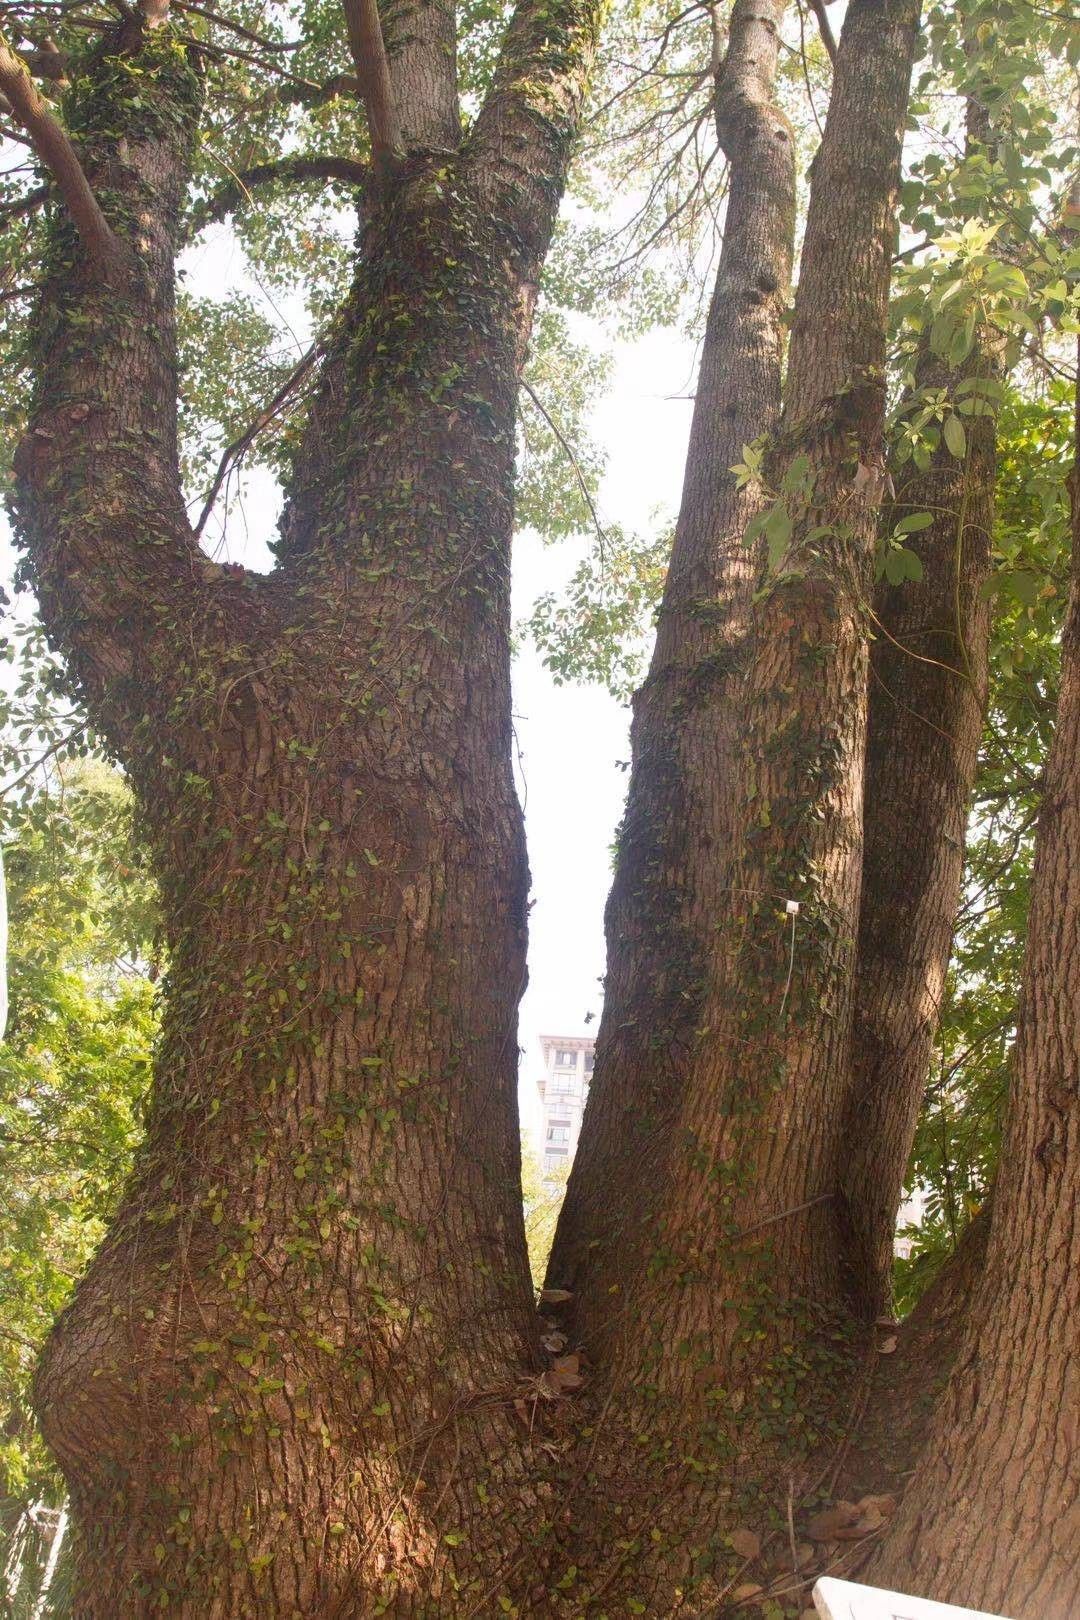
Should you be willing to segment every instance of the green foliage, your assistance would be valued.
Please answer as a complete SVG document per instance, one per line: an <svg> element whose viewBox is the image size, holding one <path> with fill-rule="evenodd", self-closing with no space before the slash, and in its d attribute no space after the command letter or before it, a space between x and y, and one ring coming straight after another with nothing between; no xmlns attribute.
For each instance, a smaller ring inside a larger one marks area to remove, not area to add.
<svg viewBox="0 0 1080 1620"><path fill-rule="evenodd" d="M545 1173L540 1160L524 1133L521 1142L522 1164L522 1187L526 1236L532 1280L536 1289L542 1288L559 1212L561 1208L569 1175L569 1164Z"/></svg>
<svg viewBox="0 0 1080 1620"><path fill-rule="evenodd" d="M182 294L178 302L179 358L183 392L181 411L182 469L187 486L195 491L207 487L225 447L239 438L281 386L299 359L294 344L282 349L276 329L250 295L231 291L223 300ZM280 465L283 431L264 433L258 444L257 459L264 464ZM286 435L291 424L288 412L283 425Z"/></svg>
<svg viewBox="0 0 1080 1620"><path fill-rule="evenodd" d="M544 593L536 601L524 627L534 641L558 684L576 680L594 680L619 696L628 697L642 677L649 648L649 630L662 593L671 541L670 530L649 541L612 526L599 535L587 558L577 566L563 595Z"/></svg>
<svg viewBox="0 0 1080 1620"><path fill-rule="evenodd" d="M155 894L133 829L130 797L121 778L104 765L88 763L54 776L48 792L39 792L10 814L4 839L11 932L9 958L10 1014L6 1041L0 1049L0 1414L0 1493L5 1509L56 1495L54 1476L28 1412L29 1379L38 1347L96 1245L120 1192L138 1136L156 1024L153 957L156 922Z"/></svg>
<svg viewBox="0 0 1080 1620"><path fill-rule="evenodd" d="M519 528L532 528L553 541L591 528L593 521L592 507L603 470L603 457L588 431L588 412L605 388L610 370L609 357L575 336L566 312L544 303L537 312L519 419L519 450L515 497L516 517Z"/></svg>

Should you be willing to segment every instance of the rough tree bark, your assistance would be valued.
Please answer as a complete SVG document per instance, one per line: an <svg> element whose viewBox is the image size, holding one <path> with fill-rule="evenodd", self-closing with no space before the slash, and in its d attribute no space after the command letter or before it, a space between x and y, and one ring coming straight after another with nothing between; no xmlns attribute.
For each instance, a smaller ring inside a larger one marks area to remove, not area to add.
<svg viewBox="0 0 1080 1620"><path fill-rule="evenodd" d="M595 42L597 6L523 7L511 21L491 95L459 153L387 150L369 187L353 291L339 315L289 495L278 570L263 578L207 561L186 522L177 469L173 253L200 103L200 68L164 25L150 33L135 18L103 39L67 107L85 170L123 250L105 265L59 216L40 308L35 414L18 459L20 522L50 634L67 656L93 719L129 770L150 824L171 965L146 1145L118 1220L47 1347L37 1384L40 1419L70 1484L78 1528L81 1617L169 1612L202 1617L466 1613L519 1557L540 1508L511 1402L516 1378L535 1366L534 1324L522 1226L516 1106L516 1005L523 980L527 873L510 764L508 571L517 376ZM438 133L404 102L400 128Z"/></svg>
<svg viewBox="0 0 1080 1620"><path fill-rule="evenodd" d="M1080 927L1080 408L1077 404L1077 460L1072 479L1073 589L1065 632L1058 718L1037 835L1026 962L1005 1139L995 1191L985 1273L953 1374L894 1532L868 1578L1026 1620L1065 1620L1080 1603L1080 1446L1077 1434L1080 1380L1076 1325L1080 1311Z"/></svg>
<svg viewBox="0 0 1080 1620"><path fill-rule="evenodd" d="M782 421L766 473L777 492L776 523L791 530L785 556L761 581L747 626L749 654L740 701L740 746L724 785L733 837L726 904L718 916L696 1044L658 1196L640 1198L641 1217L650 1221L643 1268L630 1263L602 1297L581 1302L589 1320L626 1302L615 1351L616 1379L658 1390L715 1433L717 1390L745 1399L747 1378L761 1386L768 1346L791 1338L793 1316L847 1314L850 1306L843 1238L835 1201L837 1153L846 1089L851 976L859 899L862 771L867 675L866 614L883 469L885 326L900 150L918 13L906 0L865 0L848 8L824 138L815 162ZM784 910L788 899L802 908L793 923ZM737 1298L749 1304L748 1315L730 1307Z"/></svg>
<svg viewBox="0 0 1080 1620"><path fill-rule="evenodd" d="M769 99L780 7L737 3L716 107L734 184L680 528L655 665L636 719L633 800L609 930L620 938L589 1126L559 1243L591 1344L610 1349L581 1448L538 1447L516 1415L523 1377L541 1372L522 1227L514 1086L527 875L510 765L508 569L516 384L600 18L586 0L520 0L488 102L462 138L448 7L387 8L383 38L372 0L346 0L375 153L352 289L336 320L290 483L276 572L262 578L209 562L186 522L177 469L173 264L200 98L199 69L148 1L152 34L133 16L102 40L68 107L82 169L108 230L79 235L59 216L41 300L34 415L18 460L20 520L49 630L141 796L162 885L171 970L146 1146L116 1224L47 1347L37 1386L41 1420L70 1484L78 1529L79 1616L428 1616L574 1612L573 1569L587 1562L594 1601L641 1578L657 1613L674 1612L715 1553L747 1451L810 1443L867 1306L839 1199L860 865L870 566L881 487L885 316L900 143L917 22L917 0L850 0L813 188L782 420L777 424L781 308L790 267L791 142ZM1030 1117L1018 1110L1013 1230L993 1230L999 1295L1014 1287L1011 1321L990 1301L943 1422L948 1450L978 1355L998 1353L997 1382L1031 1371L1019 1296L1038 1218L1056 1238L1041 1261L1049 1332L1075 1292L1075 1225L1062 1193L1076 1147L1075 1073L1051 1039L1075 1008L1075 935L1053 937L1045 898L1033 968L1050 975L1021 1037L1021 1077L1047 1056L1062 1071ZM772 428L773 539L791 529L785 554L764 573L740 547L744 523L766 498L726 475L747 439ZM593 1465L625 1484L628 1428L664 1513L649 1522L596 1491ZM1077 784L1059 762L1051 875L1074 886ZM621 1064L662 1145L640 1173L633 1114L618 1102ZM1067 1583L1055 1551L1022 1596L1057 1602ZM1075 607L1062 731L1080 726ZM1058 1501L1074 1462L1050 1455L1040 1484ZM961 1541L945 1520L936 1552L939 1587ZM1069 1377L1065 1339L1045 1381ZM552 1545L571 1573L551 1584Z"/></svg>
<svg viewBox="0 0 1080 1620"><path fill-rule="evenodd" d="M604 1006L586 1120L552 1254L549 1277L581 1297L574 1325L598 1354L611 1316L607 1293L641 1224L643 1190L659 1187L700 1018L701 999L718 918L728 904L725 873L730 854L726 773L737 730L738 684L756 565L743 536L762 499L756 489L739 487L732 470L748 443L772 432L779 419L784 310L789 296L795 219L795 154L792 130L772 99L784 0L737 0L731 16L726 53L716 72L715 111L719 141L731 167L723 242L702 351L681 506L648 678L634 700L633 767L606 923L608 954Z"/></svg>
<svg viewBox="0 0 1080 1620"><path fill-rule="evenodd" d="M864 792L864 855L855 974L850 1096L842 1142L839 1178L854 1292L870 1316L889 1308L894 1224L941 1010L961 887L966 826L974 783L987 693L990 608L982 589L990 572L996 465L994 405L978 395L979 414L966 416L966 454L958 460L942 438L924 474L910 462L895 471L896 494L883 511L882 534L912 512L931 511L934 523L904 541L920 557L923 578L892 587L884 580L876 591ZM914 391L937 390L955 405L957 385L1000 375L1000 345L984 330L962 369L952 369L922 340L914 369ZM990 132L982 109L969 102L967 151L986 143Z"/></svg>

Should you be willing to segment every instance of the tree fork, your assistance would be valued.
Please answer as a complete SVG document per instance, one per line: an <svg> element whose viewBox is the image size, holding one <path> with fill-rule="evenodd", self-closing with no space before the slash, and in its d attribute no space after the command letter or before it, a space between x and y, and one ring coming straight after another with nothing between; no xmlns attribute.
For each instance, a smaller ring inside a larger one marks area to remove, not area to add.
<svg viewBox="0 0 1080 1620"><path fill-rule="evenodd" d="M729 781L734 856L729 867L730 903L720 915L696 1047L642 1272L626 1274L620 1288L631 1310L622 1323L613 1377L654 1391L721 1438L747 1421L728 1422L709 1390L736 1391L748 1405L771 1397L769 1359L782 1343L802 1340L812 1361L815 1335L852 1319L836 1204L835 1163L846 1090L850 999L861 864L861 796L867 672L867 607L883 468L885 335L895 196L919 10L912 0L856 0L846 14L824 140L815 162L801 276L796 300L783 422L765 472L790 541L763 579L751 616L748 662L740 714L742 749ZM807 1368L808 1409L836 1378Z"/></svg>
<svg viewBox="0 0 1080 1620"><path fill-rule="evenodd" d="M512 20L489 104L452 163L421 151L390 167L374 193L352 291L339 317L288 497L283 561L270 577L219 568L201 553L183 513L177 465L173 266L198 96L189 61L165 28L99 56L77 87L76 115L91 171L104 174L140 263L128 308L111 304L61 231L45 292L37 411L20 465L20 517L51 635L63 645L95 721L129 769L150 829L171 964L145 1145L119 1216L44 1352L35 1399L73 1493L84 1620L170 1609L203 1620L266 1614L464 1614L519 1571L549 1510L542 1469L514 1404L520 1380L538 1372L520 1198L515 1019L524 973L527 867L510 765L509 584L515 401L535 296L596 43L599 9L573 2L534 17L526 2Z"/></svg>

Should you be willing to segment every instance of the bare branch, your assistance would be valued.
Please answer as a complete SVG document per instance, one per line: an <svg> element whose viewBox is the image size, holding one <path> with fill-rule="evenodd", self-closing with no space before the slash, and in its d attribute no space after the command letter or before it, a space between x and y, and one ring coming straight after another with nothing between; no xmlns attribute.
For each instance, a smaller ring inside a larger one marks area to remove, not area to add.
<svg viewBox="0 0 1080 1620"><path fill-rule="evenodd" d="M402 154L399 124L392 89L388 62L376 0L342 0L350 48L368 121L373 158L377 166L382 166Z"/></svg>
<svg viewBox="0 0 1080 1620"><path fill-rule="evenodd" d="M277 53L290 53L302 48L305 41L301 39L292 41L280 42L274 41L234 20L224 16L219 12L190 0L175 0L176 10L197 15L226 30L259 46L262 50Z"/></svg>
<svg viewBox="0 0 1080 1620"><path fill-rule="evenodd" d="M92 190L69 138L36 88L25 65L0 34L0 89L27 134L36 154L52 173L60 193L91 259L103 266L114 267L125 258L123 247L108 223Z"/></svg>
<svg viewBox="0 0 1080 1620"><path fill-rule="evenodd" d="M827 53L832 63L835 64L837 53L837 43L827 13L824 0L809 0L809 5L817 20L821 39Z"/></svg>
<svg viewBox="0 0 1080 1620"><path fill-rule="evenodd" d="M227 446L222 455L212 484L193 532L197 537L201 534L222 488L230 473L251 446L256 438L275 418L313 367L322 350L322 342L317 342L305 354L263 410L240 436Z"/></svg>
<svg viewBox="0 0 1080 1620"><path fill-rule="evenodd" d="M528 381L522 376L519 384L544 419L570 462L577 483L593 522L600 548L601 562L605 561L605 548L606 534L601 524L595 504L574 449L557 423L550 414Z"/></svg>

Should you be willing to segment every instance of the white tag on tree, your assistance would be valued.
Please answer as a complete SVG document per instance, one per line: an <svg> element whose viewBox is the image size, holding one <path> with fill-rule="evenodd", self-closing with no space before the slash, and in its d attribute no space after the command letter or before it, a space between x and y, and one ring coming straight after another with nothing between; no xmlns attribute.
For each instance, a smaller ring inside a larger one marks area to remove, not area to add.
<svg viewBox="0 0 1080 1620"><path fill-rule="evenodd" d="M816 1583L813 1589L814 1603L822 1620L1004 1620L1004 1617L989 1615L984 1612L823 1576Z"/></svg>

